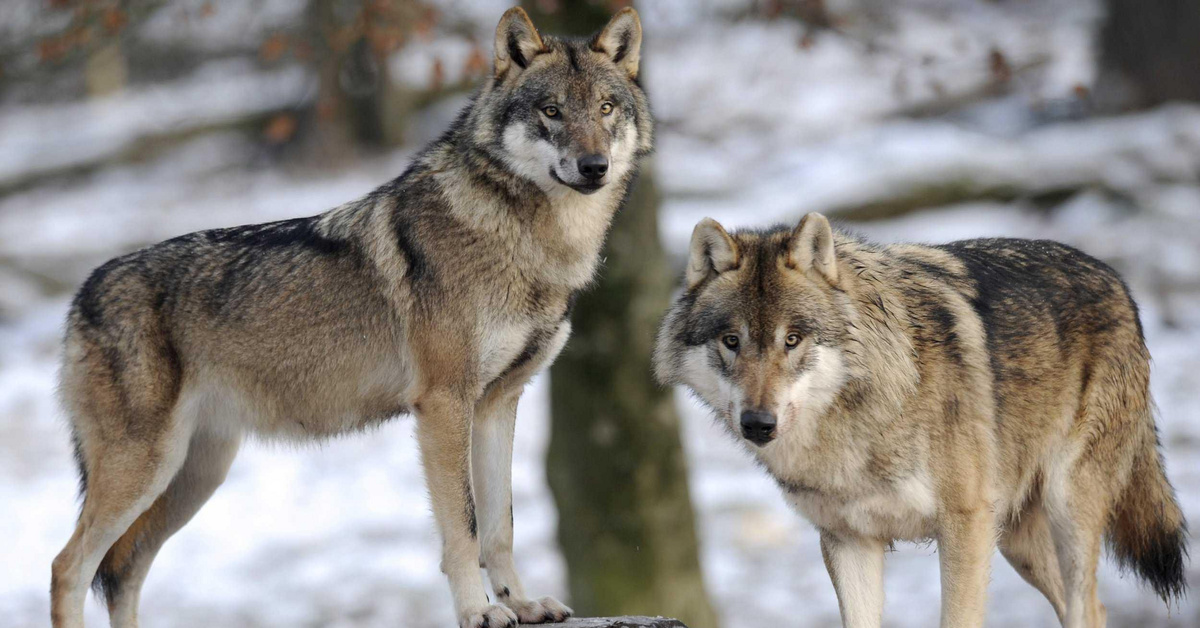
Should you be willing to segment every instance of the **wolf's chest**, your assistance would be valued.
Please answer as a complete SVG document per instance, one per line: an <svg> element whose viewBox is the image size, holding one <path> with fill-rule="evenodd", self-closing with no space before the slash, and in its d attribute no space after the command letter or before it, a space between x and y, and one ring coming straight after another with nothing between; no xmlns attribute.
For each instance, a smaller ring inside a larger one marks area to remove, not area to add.
<svg viewBox="0 0 1200 628"><path fill-rule="evenodd" d="M517 359L529 344L530 337L534 335L535 322L530 319L496 320L481 330L479 339L481 380L486 382L495 378Z"/></svg>
<svg viewBox="0 0 1200 628"><path fill-rule="evenodd" d="M500 378L507 379L514 374L538 369L553 360L562 347L569 333L570 325L566 319L551 322L526 320L494 325L483 333L480 344L480 381L486 383Z"/></svg>
<svg viewBox="0 0 1200 628"><path fill-rule="evenodd" d="M926 474L918 474L895 482L885 488L863 492L852 497L820 492L800 486L784 486L785 494L790 504L820 529L850 531L870 537L906 540L920 540L932 536L936 505L932 483Z"/></svg>

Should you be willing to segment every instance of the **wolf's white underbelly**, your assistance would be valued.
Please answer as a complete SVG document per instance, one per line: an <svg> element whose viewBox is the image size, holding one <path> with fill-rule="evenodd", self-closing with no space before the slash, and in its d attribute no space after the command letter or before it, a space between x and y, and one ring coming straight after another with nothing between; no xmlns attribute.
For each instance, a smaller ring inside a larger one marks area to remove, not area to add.
<svg viewBox="0 0 1200 628"><path fill-rule="evenodd" d="M253 434L267 439L305 440L352 432L409 411L415 379L411 364L397 359L385 361L365 360L356 368L343 368L325 372L289 373L290 377L259 378L247 373L237 373L210 367L201 372L189 373L176 406L175 419L195 422L196 426L234 434Z"/></svg>

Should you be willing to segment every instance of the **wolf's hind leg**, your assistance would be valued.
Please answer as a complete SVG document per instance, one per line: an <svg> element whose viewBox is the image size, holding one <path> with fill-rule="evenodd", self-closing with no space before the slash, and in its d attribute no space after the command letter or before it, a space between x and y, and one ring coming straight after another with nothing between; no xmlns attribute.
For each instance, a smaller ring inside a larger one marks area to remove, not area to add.
<svg viewBox="0 0 1200 628"><path fill-rule="evenodd" d="M83 628L83 608L87 591L102 560L110 548L165 489L182 464L186 453L192 424L174 417L163 419L163 430L158 434L140 438L121 433L110 439L97 436L92 446L103 450L88 458L86 495L74 534L52 563L51 602L51 617L54 628ZM103 587L106 583L99 579L98 584Z"/></svg>
<svg viewBox="0 0 1200 628"><path fill-rule="evenodd" d="M851 537L822 531L820 538L820 543L823 559L834 586L840 609L844 628L877 628L881 625L884 595L883 568L885 544L882 540L855 536Z"/></svg>
<svg viewBox="0 0 1200 628"><path fill-rule="evenodd" d="M1001 536L999 544L1001 553L1019 574L1046 597L1053 607L1060 621L1064 619L1063 585L1057 555L1046 514L1040 504L1033 504L1024 511L1017 522Z"/></svg>
<svg viewBox="0 0 1200 628"><path fill-rule="evenodd" d="M153 561L165 541L189 522L223 482L239 448L241 435L221 434L201 429L193 435L182 467L167 488L110 549L101 564L99 572L107 582L111 625L115 628L136 628L138 606L141 589Z"/></svg>
<svg viewBox="0 0 1200 628"><path fill-rule="evenodd" d="M1063 478L1068 485L1056 491L1057 497L1047 505L1052 536L1058 559L1064 594L1064 628L1103 628L1106 623L1106 609L1098 599L1096 574L1101 548L1102 538L1111 504L1103 483L1111 474L1102 471L1091 462L1085 460Z"/></svg>
<svg viewBox="0 0 1200 628"><path fill-rule="evenodd" d="M472 441L472 469L477 500L481 565L485 566L497 599L515 612L521 624L563 621L572 614L572 610L550 596L532 600L527 597L515 568L513 557L513 531L511 477L512 453L517 407L521 390L517 389L494 401L485 398L474 419Z"/></svg>

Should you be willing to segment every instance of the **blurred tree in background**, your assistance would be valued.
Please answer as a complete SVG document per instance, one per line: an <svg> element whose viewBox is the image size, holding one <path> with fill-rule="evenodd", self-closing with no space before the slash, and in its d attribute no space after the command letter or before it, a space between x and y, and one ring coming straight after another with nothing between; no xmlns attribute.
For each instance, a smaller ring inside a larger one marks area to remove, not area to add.
<svg viewBox="0 0 1200 628"><path fill-rule="evenodd" d="M154 130L153 137L143 137L119 154L98 153L88 168L105 161L144 157L147 144L156 149L199 133L226 128L252 131L268 147L292 146L300 150L272 151L322 167L344 165L353 154L402 144L410 112L451 91L463 91L487 71L479 43L463 68L449 72L433 57L432 78L426 86L399 85L393 80L388 61L413 42L431 42L444 21L439 11L423 0L312 0L268 8L248 1L228 2L176 0L15 0L0 9L0 19L9 20L8 29L0 28L0 95L36 102L65 102L111 96L124 90L184 80L207 64L241 60L264 74L302 67L312 86L280 106L257 109L232 107L221 117L176 121ZM445 31L475 39L469 27L447 20ZM215 37L205 25L215 20L232 28ZM441 79L448 72L458 78L452 85Z"/></svg>
<svg viewBox="0 0 1200 628"><path fill-rule="evenodd" d="M558 536L568 567L571 605L582 615L659 614L678 618L693 628L712 628L718 623L706 593L701 570L685 459L672 391L660 388L652 378L650 357L657 324L668 303L675 283L658 235L658 210L661 198L654 182L652 159L646 159L628 200L615 219L603 256L599 285L582 293L573 317L574 334L551 370L551 434L546 471L559 513ZM622 2L528 1L523 3L539 30L584 37L601 29Z"/></svg>
<svg viewBox="0 0 1200 628"><path fill-rule="evenodd" d="M314 60L319 80L319 94L315 108L315 132L308 143L309 151L317 151L317 161L336 162L359 146L375 147L400 144L403 140L404 98L391 80L387 65L388 56L406 44L415 32L428 32L437 16L433 9L416 0L312 0L308 6L306 30L299 38L299 43L313 52L304 54ZM279 39L277 45L280 49L288 45L288 39ZM264 54L275 54L269 48L264 47Z"/></svg>
<svg viewBox="0 0 1200 628"><path fill-rule="evenodd" d="M1100 37L1102 67L1117 84L1116 104L1125 107L1146 108L1174 100L1200 101L1200 3L1195 0L1106 0L1107 18Z"/></svg>
<svg viewBox="0 0 1200 628"><path fill-rule="evenodd" d="M97 97L109 95L124 88L128 80L129 69L125 48L130 37L130 22L137 23L160 6L160 2L147 1L136 3L118 0L89 2L66 0L52 0L46 3L49 10L60 15L59 27L32 42L21 42L35 51L37 65L32 67L41 70L80 67L87 97ZM6 66L12 66L11 60L17 51L10 49L6 55ZM21 78L17 72L12 78Z"/></svg>

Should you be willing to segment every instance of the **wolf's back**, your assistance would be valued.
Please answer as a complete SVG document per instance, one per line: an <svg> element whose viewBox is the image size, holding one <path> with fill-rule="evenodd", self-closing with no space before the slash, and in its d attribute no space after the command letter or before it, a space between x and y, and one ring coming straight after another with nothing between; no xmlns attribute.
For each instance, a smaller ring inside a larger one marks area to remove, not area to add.
<svg viewBox="0 0 1200 628"><path fill-rule="evenodd" d="M989 336L989 351L1005 351L1005 345L1015 342L1048 340L1038 335L1049 334L1067 350L1073 345L1118 329L1127 329L1141 341L1142 330L1136 306L1126 286L1116 271L1103 262L1067 245L1053 241L1001 238L990 238L956 242L938 247L957 257L964 265L975 290L971 303L982 319Z"/></svg>
<svg viewBox="0 0 1200 628"><path fill-rule="evenodd" d="M995 382L999 420L1021 420L1018 400L1029 394L1030 388L1061 380L1066 372L1080 371L1080 404L1096 415L1111 427L1130 426L1118 447L1129 457L1112 454L1112 463L1133 459L1128 482L1112 496L1112 508L1106 532L1109 546L1120 565L1137 573L1165 601L1182 596L1185 588L1186 522L1164 470L1149 390L1149 360L1138 309L1125 283L1112 267L1069 246L1045 240L985 239L957 242L941 247L963 262L975 291L972 303L984 326Z"/></svg>

